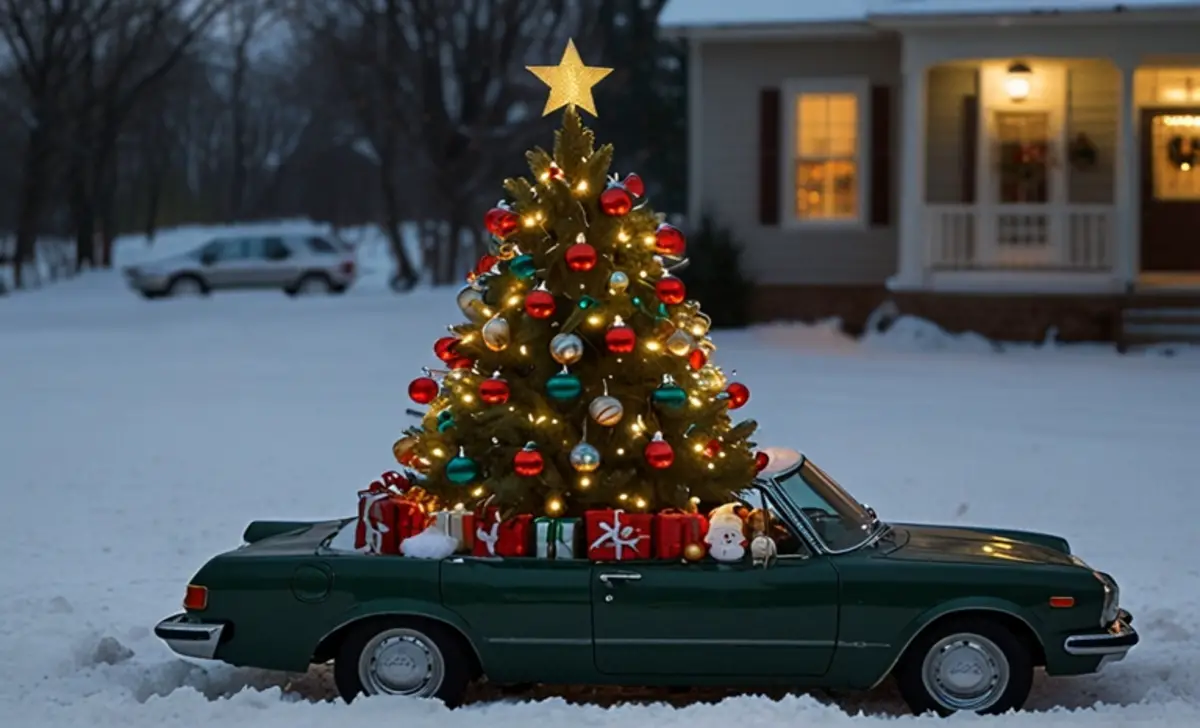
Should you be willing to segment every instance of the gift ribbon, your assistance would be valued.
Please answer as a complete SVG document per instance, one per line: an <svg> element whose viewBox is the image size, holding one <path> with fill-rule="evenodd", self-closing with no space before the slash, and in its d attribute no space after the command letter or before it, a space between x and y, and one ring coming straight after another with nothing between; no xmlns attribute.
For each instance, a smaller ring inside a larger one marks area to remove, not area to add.
<svg viewBox="0 0 1200 728"><path fill-rule="evenodd" d="M495 513L495 520L491 526L490 530L485 531L482 526L478 527L476 531L476 538L485 544L489 555L496 556L496 545L499 540L499 533L500 521L499 514Z"/></svg>
<svg viewBox="0 0 1200 728"><path fill-rule="evenodd" d="M597 524L602 532L600 537L590 544L590 549L596 549L610 542L612 543L614 550L614 555L617 560L621 559L623 552L623 548L628 546L637 554L637 542L646 537L643 535L633 536L634 530L632 526L622 526L620 518L624 510L618 509L614 511L612 524L603 522Z"/></svg>
<svg viewBox="0 0 1200 728"><path fill-rule="evenodd" d="M363 520L368 551L372 553L381 553L383 534L390 531L388 526L378 521L377 517L373 516L372 512L379 502L391 498L392 494L386 491L374 492L366 496L363 511Z"/></svg>

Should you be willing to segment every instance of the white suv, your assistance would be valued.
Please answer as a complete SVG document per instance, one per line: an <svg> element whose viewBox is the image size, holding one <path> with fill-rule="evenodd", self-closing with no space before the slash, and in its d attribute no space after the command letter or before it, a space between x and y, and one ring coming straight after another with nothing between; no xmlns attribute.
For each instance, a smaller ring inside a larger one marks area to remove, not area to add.
<svg viewBox="0 0 1200 728"><path fill-rule="evenodd" d="M216 238L190 252L152 263L124 268L126 280L132 288L148 299L166 296L201 295L217 290L266 288L282 290L289 295L344 292L355 281L356 267L353 247L314 235L265 235Z"/></svg>

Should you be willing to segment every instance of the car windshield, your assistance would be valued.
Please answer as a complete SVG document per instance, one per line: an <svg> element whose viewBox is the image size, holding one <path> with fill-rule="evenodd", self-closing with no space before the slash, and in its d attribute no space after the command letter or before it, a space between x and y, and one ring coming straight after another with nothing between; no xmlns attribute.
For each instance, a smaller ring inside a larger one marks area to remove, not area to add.
<svg viewBox="0 0 1200 728"><path fill-rule="evenodd" d="M777 477L777 481L790 500L801 509L826 547L832 551L842 551L853 550L867 541L872 535L876 520L872 513L852 497L835 481L817 466L805 459L800 467L784 475Z"/></svg>

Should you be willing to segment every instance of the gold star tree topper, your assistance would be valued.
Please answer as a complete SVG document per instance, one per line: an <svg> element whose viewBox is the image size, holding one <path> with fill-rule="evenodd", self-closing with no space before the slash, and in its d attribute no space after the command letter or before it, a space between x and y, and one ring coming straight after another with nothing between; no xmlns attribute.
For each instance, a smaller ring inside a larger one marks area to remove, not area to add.
<svg viewBox="0 0 1200 728"><path fill-rule="evenodd" d="M551 88L543 113L544 117L559 108L569 105L576 106L587 111L594 117L598 116L591 91L592 87L612 72L612 68L592 67L584 65L572 40L569 39L560 63L556 66L526 66L528 70Z"/></svg>

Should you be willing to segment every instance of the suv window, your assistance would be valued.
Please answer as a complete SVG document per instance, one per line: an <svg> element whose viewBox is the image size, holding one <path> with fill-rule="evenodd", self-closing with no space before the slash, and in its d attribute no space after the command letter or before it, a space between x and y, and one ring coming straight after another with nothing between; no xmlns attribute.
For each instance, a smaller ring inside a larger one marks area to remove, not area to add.
<svg viewBox="0 0 1200 728"><path fill-rule="evenodd" d="M319 237L309 237L306 241L310 250L314 253L319 254L335 254L338 252L336 247L329 242Z"/></svg>
<svg viewBox="0 0 1200 728"><path fill-rule="evenodd" d="M291 251L284 243L282 239L277 237L263 238L261 251L262 255L265 259L274 261L285 260L291 256Z"/></svg>
<svg viewBox="0 0 1200 728"><path fill-rule="evenodd" d="M247 240L242 239L221 239L212 241L203 247L199 253L200 259L214 262L222 262L247 258L248 254Z"/></svg>

